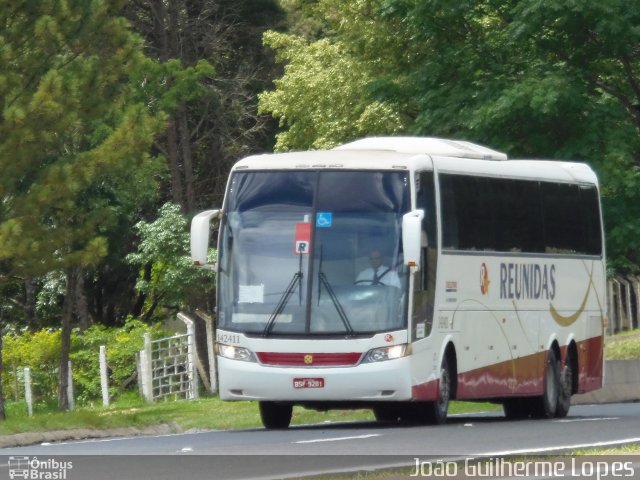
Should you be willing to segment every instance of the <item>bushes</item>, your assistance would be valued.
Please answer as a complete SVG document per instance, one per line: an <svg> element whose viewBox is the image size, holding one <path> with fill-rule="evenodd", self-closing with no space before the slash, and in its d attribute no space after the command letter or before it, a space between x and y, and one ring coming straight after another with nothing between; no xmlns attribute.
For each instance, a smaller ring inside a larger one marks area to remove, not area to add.
<svg viewBox="0 0 640 480"><path fill-rule="evenodd" d="M99 345L106 345L110 390L110 396L114 396L125 389L138 387L135 380L136 368L136 353L143 348L143 334L149 331L154 339L169 335L158 326L149 326L138 320L129 318L123 327L113 328L95 325L83 332L75 329L72 334L70 358L72 362L75 398L78 403L85 403L101 398L99 367ZM60 355L60 330L43 330L34 333L8 334L4 336L3 355L4 368L2 379L7 398L23 397L22 375L23 367L31 367L34 400L39 401L57 396L58 370ZM16 391L16 383L21 384Z"/></svg>
<svg viewBox="0 0 640 480"><path fill-rule="evenodd" d="M2 378L5 395L9 398L19 398L24 395L23 384L23 367L31 367L33 393L35 400L51 396L56 397L58 381L57 374L60 355L60 330L44 329L34 333L27 331L20 335L12 334L5 335L3 339L3 371Z"/></svg>

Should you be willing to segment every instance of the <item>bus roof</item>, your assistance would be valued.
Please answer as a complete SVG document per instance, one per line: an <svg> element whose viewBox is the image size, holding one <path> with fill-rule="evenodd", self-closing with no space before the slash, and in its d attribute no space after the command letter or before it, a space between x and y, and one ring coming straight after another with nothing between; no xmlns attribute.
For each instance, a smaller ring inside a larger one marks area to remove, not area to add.
<svg viewBox="0 0 640 480"><path fill-rule="evenodd" d="M573 162L542 160L507 160L507 155L470 142L424 137L371 137L342 145L331 150L293 152L255 155L242 159L234 165L233 170L281 170L304 169L398 170L417 170L434 168L440 172L446 173L480 175L498 177L598 184L597 176L587 164Z"/></svg>
<svg viewBox="0 0 640 480"><path fill-rule="evenodd" d="M491 160L507 160L507 155L480 145L465 141L444 139L429 137L370 137L345 144L334 149L335 150L379 150L399 152L403 153L422 154L451 157Z"/></svg>

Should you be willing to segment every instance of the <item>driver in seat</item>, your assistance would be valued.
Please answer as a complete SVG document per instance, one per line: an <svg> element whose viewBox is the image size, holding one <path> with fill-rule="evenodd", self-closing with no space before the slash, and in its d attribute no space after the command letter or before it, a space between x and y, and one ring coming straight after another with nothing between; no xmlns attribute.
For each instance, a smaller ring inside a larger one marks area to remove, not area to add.
<svg viewBox="0 0 640 480"><path fill-rule="evenodd" d="M389 267L384 265L382 253L377 249L372 251L369 259L371 267L364 270L357 276L355 284L364 284L375 285L392 286L398 288L401 286L397 273Z"/></svg>

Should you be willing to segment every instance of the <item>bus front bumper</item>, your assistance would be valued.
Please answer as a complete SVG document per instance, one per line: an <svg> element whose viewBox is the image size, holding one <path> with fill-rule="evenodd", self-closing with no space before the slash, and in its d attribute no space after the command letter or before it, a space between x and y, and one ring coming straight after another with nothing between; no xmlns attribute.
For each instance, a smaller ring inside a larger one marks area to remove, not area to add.
<svg viewBox="0 0 640 480"><path fill-rule="evenodd" d="M397 359L346 367L276 367L218 357L219 383L220 399L225 400L254 400L304 402L343 401L402 401L411 399L412 389L409 360L405 357Z"/></svg>

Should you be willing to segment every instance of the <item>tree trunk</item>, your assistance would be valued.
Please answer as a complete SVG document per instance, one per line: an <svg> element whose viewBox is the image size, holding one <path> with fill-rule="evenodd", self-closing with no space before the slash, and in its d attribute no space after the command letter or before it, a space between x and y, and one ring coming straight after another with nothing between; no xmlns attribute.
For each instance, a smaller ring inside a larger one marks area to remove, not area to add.
<svg viewBox="0 0 640 480"><path fill-rule="evenodd" d="M169 119L166 132L167 152L169 167L171 178L171 190L173 202L181 206L183 211L187 212L187 203L185 199L181 167L180 166L179 138L175 115L172 115ZM158 48L158 57L161 63L167 62L171 56L172 46L170 42L171 29L172 25L176 20L174 10L176 5L170 5L172 11L171 18L169 18L164 0L155 0L150 3L154 25L154 35L159 43Z"/></svg>
<svg viewBox="0 0 640 480"><path fill-rule="evenodd" d="M139 317L142 315L145 304L148 296L141 291L139 291L136 301L130 313L135 317ZM144 267L143 279L147 282L151 280L152 268L152 263L147 263Z"/></svg>
<svg viewBox="0 0 640 480"><path fill-rule="evenodd" d="M184 103L183 103L178 107L177 118L180 136L180 142L182 153L184 175L186 190L186 212L192 212L195 210L195 196L194 185L193 162L191 144L191 137L188 124L187 112Z"/></svg>
<svg viewBox="0 0 640 480"><path fill-rule="evenodd" d="M172 116L169 121L167 131L167 147L170 175L171 173L171 188L173 201L180 206L185 213L187 207L184 195L184 190L180 165L179 144L175 118Z"/></svg>
<svg viewBox="0 0 640 480"><path fill-rule="evenodd" d="M147 311L144 314L142 318L142 322L148 323L159 304L163 296L163 294L159 294L156 298L155 297L151 305Z"/></svg>
<svg viewBox="0 0 640 480"><path fill-rule="evenodd" d="M66 290L63 304L61 338L61 354L59 370L58 408L62 411L68 411L70 407L68 395L68 377L69 373L68 368L70 351L71 335L71 324L74 311L75 295L75 287L76 283L74 280L76 268L71 268L66 271Z"/></svg>
<svg viewBox="0 0 640 480"><path fill-rule="evenodd" d="M158 55L160 62L163 63L169 59L169 48L166 27L166 22L167 14L164 2L164 0L154 0L150 2L154 25L154 35L159 42Z"/></svg>
<svg viewBox="0 0 640 480"><path fill-rule="evenodd" d="M4 323L1 315L0 314L0 379L2 379L3 373L4 368L2 360L3 339L4 327L3 329ZM3 384L0 380L0 420L6 420L5 406Z"/></svg>
<svg viewBox="0 0 640 480"><path fill-rule="evenodd" d="M32 277L28 276L24 279L25 291L25 320L30 331L35 332L41 328L41 324L37 316L36 309L36 282Z"/></svg>
<svg viewBox="0 0 640 480"><path fill-rule="evenodd" d="M88 329L91 323L91 316L89 312L88 303L86 294L84 274L84 269L78 267L74 272L74 299L75 313L78 317L79 327L82 332Z"/></svg>

